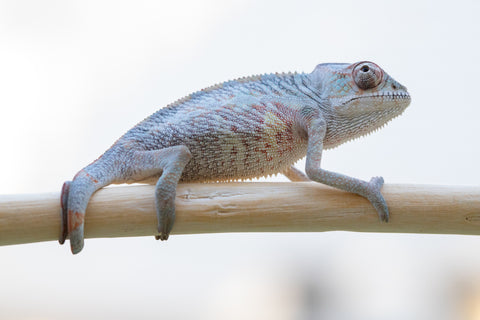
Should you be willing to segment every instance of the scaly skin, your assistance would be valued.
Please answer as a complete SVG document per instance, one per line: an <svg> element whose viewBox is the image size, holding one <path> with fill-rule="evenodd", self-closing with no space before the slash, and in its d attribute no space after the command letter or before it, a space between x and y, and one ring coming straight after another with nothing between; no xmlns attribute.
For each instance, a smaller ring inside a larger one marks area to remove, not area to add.
<svg viewBox="0 0 480 320"><path fill-rule="evenodd" d="M155 193L159 235L155 237L166 241L173 226L175 215L174 203L177 183L181 181L225 181L245 179L283 173L292 180L308 180L303 174L291 166L306 154L306 172L308 179L361 195L369 200L377 211L382 221L388 221L388 209L380 190L383 184L382 177L372 178L369 182L321 169L322 151L376 130L403 112L410 102L410 97L405 88L389 76L376 64L366 61L353 64L319 64L311 74L273 74L249 77L227 82L199 91L158 111L131 129L98 159L80 171L71 182L66 182L62 191L62 208L63 226L60 243L69 235L72 253L79 253L84 246L83 233L85 210L92 194L100 188L113 183L147 182L156 184Z"/></svg>

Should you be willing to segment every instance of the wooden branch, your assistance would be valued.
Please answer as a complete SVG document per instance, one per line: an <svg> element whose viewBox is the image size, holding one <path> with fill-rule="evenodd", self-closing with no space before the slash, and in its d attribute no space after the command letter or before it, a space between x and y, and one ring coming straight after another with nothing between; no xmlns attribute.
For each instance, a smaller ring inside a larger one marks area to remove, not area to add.
<svg viewBox="0 0 480 320"><path fill-rule="evenodd" d="M290 183L236 183L182 184L178 187L176 203L177 215L172 234L216 233L225 232L275 232L280 231L293 232L346 230L350 231L455 234L480 234L480 187L439 186L423 185L385 185L382 191L390 208L390 223L380 223L376 213L368 201L361 197L315 183L304 182ZM157 222L154 205L154 187L136 186L105 188L94 194L87 209L85 232L86 238L140 236L155 235ZM60 227L59 193L32 195L0 195L0 245L5 245L54 240L58 238Z"/></svg>

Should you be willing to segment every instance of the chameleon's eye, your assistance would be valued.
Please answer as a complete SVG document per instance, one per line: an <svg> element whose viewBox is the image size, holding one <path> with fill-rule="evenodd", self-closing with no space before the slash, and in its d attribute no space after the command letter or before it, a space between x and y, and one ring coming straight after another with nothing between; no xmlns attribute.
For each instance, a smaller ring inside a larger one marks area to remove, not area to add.
<svg viewBox="0 0 480 320"><path fill-rule="evenodd" d="M382 70L375 64L371 62L362 62L357 64L353 70L353 74L354 80L357 86L361 89L366 90L374 88L379 85L382 80L383 74Z"/></svg>

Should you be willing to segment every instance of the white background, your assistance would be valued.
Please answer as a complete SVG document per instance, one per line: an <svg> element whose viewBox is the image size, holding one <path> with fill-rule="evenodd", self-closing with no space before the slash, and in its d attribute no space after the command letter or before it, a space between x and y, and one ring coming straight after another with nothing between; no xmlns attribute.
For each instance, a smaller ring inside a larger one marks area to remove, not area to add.
<svg viewBox="0 0 480 320"><path fill-rule="evenodd" d="M379 132L325 153L322 167L364 179L381 174L387 183L478 185L480 176L478 78L480 74L480 4L474 0L442 1L227 1L33 1L0 1L0 194L58 192L64 182L105 151L120 135L159 108L187 94L213 84L246 75L285 71L310 71L321 62L375 61L409 90L413 101L404 114ZM166 242L154 241L153 237L88 240L80 255L71 256L68 246L60 247L56 242L0 247L0 319L153 319L480 319L480 237L460 236L373 234L333 232L294 234L240 234L173 236Z"/></svg>

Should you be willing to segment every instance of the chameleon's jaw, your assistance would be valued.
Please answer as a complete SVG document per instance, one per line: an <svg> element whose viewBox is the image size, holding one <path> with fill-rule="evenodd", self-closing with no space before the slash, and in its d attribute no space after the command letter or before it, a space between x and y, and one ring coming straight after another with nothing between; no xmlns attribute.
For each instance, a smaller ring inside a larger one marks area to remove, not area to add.
<svg viewBox="0 0 480 320"><path fill-rule="evenodd" d="M411 97L407 91L399 91L395 92L389 91L379 91L381 92L376 92L366 95L356 96L350 97L341 102L335 107L335 111L340 115L353 117L368 114L374 112L380 112L385 114L392 113L392 117L394 117L400 113L408 107L411 101Z"/></svg>
<svg viewBox="0 0 480 320"><path fill-rule="evenodd" d="M343 103L343 105L350 104L363 103L369 104L369 102L375 104L389 104L390 102L397 103L406 104L405 108L410 104L411 98L408 92L406 91L395 92L391 92L387 91L388 92L377 92L370 95L358 96L354 97Z"/></svg>
<svg viewBox="0 0 480 320"><path fill-rule="evenodd" d="M335 115L326 126L334 129L327 130L327 134L324 144L327 149L335 147L346 142L369 134L385 126L388 122L402 114L410 103L411 99L409 94L405 91L399 92L378 92L367 95L356 96L338 104L333 108L335 111Z"/></svg>

